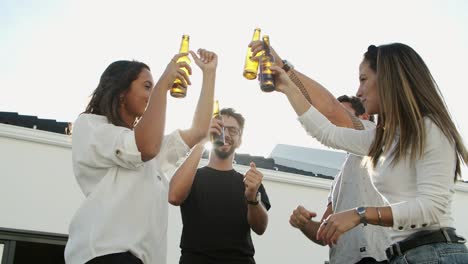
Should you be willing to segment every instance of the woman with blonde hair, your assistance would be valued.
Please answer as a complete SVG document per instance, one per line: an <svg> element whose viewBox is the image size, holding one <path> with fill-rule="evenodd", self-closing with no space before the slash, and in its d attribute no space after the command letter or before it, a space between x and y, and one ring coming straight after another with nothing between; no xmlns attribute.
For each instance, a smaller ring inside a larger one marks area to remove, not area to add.
<svg viewBox="0 0 468 264"><path fill-rule="evenodd" d="M368 164L375 186L388 201L390 205L382 207L360 207L331 215L322 222L316 237L331 245L335 244L341 235L361 223L391 227L389 231L393 244L386 250L387 256L391 263L417 263L435 261L435 263L468 263L468 251L465 245L465 239L456 234L451 213L455 182L461 173L460 164L468 162L468 152L458 131L448 111L442 96L428 68L420 56L409 46L397 43L377 47L373 45L369 47L359 68L359 76L360 84L357 96L361 98L368 114L378 114L377 128L370 130L358 130L337 127L332 124L305 99L300 90L280 67L271 68L276 72L277 89L286 95L307 132L325 145L368 157Z"/></svg>

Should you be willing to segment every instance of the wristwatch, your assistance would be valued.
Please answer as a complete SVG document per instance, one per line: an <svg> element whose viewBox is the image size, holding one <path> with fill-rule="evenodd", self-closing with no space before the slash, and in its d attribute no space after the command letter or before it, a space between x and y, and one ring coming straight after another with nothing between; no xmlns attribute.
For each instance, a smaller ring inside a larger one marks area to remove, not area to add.
<svg viewBox="0 0 468 264"><path fill-rule="evenodd" d="M368 222L367 221L366 217L365 216L366 211L366 207L359 207L355 208L355 209L360 218L360 223L364 224L364 226L366 226Z"/></svg>
<svg viewBox="0 0 468 264"><path fill-rule="evenodd" d="M288 72L293 69L294 69L294 67L290 62L286 60L282 60L283 65L282 69L286 72Z"/></svg>
<svg viewBox="0 0 468 264"><path fill-rule="evenodd" d="M257 192L256 199L255 201L251 201L246 198L247 203L251 205L258 205L261 199L261 193L259 192Z"/></svg>

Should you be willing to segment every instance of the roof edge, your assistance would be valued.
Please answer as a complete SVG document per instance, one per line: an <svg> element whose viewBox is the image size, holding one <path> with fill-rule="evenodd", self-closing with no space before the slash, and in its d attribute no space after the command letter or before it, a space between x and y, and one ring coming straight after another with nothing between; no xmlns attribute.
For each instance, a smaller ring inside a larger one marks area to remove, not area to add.
<svg viewBox="0 0 468 264"><path fill-rule="evenodd" d="M0 124L0 137L13 138L11 139L23 140L31 142L53 145L67 148L71 148L72 139L71 135L60 134L46 131L6 124Z"/></svg>

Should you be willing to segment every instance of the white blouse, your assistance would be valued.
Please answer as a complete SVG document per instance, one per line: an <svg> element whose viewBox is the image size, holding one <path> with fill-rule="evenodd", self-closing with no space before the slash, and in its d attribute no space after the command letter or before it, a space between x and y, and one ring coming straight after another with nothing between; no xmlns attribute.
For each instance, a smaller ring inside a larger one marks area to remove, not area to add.
<svg viewBox="0 0 468 264"><path fill-rule="evenodd" d="M408 156L394 165L391 164L391 158L387 158L390 152L382 154L375 169L370 174L377 189L389 201L393 216L393 228L388 232L393 242L399 241L420 230L435 229L442 227L453 227L453 219L451 215L451 207L454 191L454 178L456 166L456 156L455 145L449 141L443 133L429 118L425 118L426 142L422 158L417 158L412 165ZM367 155L375 135L375 129L367 130L359 130L337 127L331 123L312 106L308 111L298 118L308 133L325 145L333 148L340 149L359 155Z"/></svg>
<svg viewBox="0 0 468 264"><path fill-rule="evenodd" d="M74 173L78 183L86 198L72 219L69 229L69 238L65 251L66 264L82 264L96 257L108 254L129 251L142 260L145 264L166 263L166 254L168 211L168 189L169 181L168 176L172 176L177 161L189 153L189 148L182 139L178 130L164 137L160 151L155 158L144 163L136 144L134 131L124 127L116 126L108 122L107 117L91 114L81 114L74 124L72 150L72 156Z"/></svg>

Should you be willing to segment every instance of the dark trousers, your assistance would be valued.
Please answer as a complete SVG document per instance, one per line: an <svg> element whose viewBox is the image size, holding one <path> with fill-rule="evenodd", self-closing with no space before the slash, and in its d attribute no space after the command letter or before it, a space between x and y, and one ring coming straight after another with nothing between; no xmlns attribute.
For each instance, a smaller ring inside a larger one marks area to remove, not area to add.
<svg viewBox="0 0 468 264"><path fill-rule="evenodd" d="M120 253L117 253L100 256L93 259L87 262L86 264L143 264L143 262L138 258L129 252L124 252Z"/></svg>
<svg viewBox="0 0 468 264"><path fill-rule="evenodd" d="M209 256L200 253L196 253L183 251L181 256L180 259L179 264L255 264L255 260L251 257L246 257L240 258L242 257L230 258L224 258Z"/></svg>
<svg viewBox="0 0 468 264"><path fill-rule="evenodd" d="M387 260L383 261L378 261L373 258L369 257L365 257L367 258L363 258L358 262L355 264L384 264L389 262Z"/></svg>

